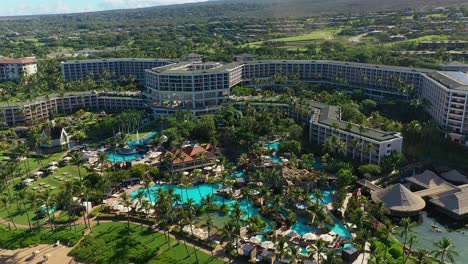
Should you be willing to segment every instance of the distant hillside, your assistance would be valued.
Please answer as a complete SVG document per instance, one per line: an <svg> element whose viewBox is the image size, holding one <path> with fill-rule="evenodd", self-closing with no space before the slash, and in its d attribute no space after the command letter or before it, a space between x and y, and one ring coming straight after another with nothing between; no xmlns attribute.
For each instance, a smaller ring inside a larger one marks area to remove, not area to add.
<svg viewBox="0 0 468 264"><path fill-rule="evenodd" d="M371 11L400 10L414 9L415 10L424 10L437 7L446 7L456 5L468 5L467 0L219 0L217 1L228 3L244 3L262 5L263 7L260 14L267 16L306 16L327 13L363 13ZM258 14L258 10L253 12Z"/></svg>

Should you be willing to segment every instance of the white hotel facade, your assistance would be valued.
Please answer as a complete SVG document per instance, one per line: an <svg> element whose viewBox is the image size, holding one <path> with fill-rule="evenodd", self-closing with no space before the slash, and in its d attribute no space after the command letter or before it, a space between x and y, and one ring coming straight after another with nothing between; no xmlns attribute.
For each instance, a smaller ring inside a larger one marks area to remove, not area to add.
<svg viewBox="0 0 468 264"><path fill-rule="evenodd" d="M431 104L426 110L439 126L447 130L453 141L462 141L462 137L468 136L468 74L456 71L442 71L404 67L332 61L278 60L251 60L226 63L191 61L177 62L173 60L119 59L69 61L62 64L63 74L66 80L75 80L86 77L90 74L97 76L104 69L114 74L114 80L122 76L136 76L136 80L144 82L146 88L145 97L138 105L151 108L155 115L168 115L183 109L191 111L195 115L214 112L223 105L229 104L230 88L241 83L246 85L260 83L264 80L270 80L275 76L286 76L290 80L299 80L306 82L325 83L344 90L360 89L368 96L377 100L385 100L390 97L395 98L409 99L410 95L401 90L411 88L418 98L427 100ZM368 129L363 131L354 125L350 126L341 120L338 107L315 104L314 111L308 113L310 141L320 145L333 134L338 134L346 144L346 154L361 160L379 163L383 157L394 151L401 151L402 138L399 134ZM349 144L353 138L358 138L364 144L373 144L375 151L354 150ZM295 112L291 107L290 112Z"/></svg>

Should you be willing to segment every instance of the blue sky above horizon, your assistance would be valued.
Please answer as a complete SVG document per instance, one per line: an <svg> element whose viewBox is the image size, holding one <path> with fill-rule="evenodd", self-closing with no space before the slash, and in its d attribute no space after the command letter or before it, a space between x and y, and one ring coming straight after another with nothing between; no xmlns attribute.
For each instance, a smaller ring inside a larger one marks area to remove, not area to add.
<svg viewBox="0 0 468 264"><path fill-rule="evenodd" d="M49 14L57 14L66 13L85 12L118 9L134 8L138 8L162 5L178 4L185 3L202 2L205 0L0 0L0 16L15 16L26 15Z"/></svg>

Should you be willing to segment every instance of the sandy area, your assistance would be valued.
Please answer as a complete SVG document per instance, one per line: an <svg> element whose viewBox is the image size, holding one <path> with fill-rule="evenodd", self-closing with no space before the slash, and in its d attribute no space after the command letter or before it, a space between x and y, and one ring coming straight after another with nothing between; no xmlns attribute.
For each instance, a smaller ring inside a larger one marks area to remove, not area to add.
<svg viewBox="0 0 468 264"><path fill-rule="evenodd" d="M6 250L0 249L0 263L4 264L15 263L32 263L36 264L41 263L56 264L60 264L75 263L71 257L66 255L73 249L68 247L61 245L57 247L53 247L53 245L48 245L40 244L40 245L33 247L14 250ZM37 250L40 252L36 256L36 257L32 259L32 253ZM44 262L44 255L49 254L48 261Z"/></svg>

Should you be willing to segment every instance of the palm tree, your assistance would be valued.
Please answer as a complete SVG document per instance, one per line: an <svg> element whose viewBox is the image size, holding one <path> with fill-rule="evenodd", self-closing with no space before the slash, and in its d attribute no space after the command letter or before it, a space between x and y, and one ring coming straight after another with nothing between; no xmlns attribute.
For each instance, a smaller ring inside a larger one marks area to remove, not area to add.
<svg viewBox="0 0 468 264"><path fill-rule="evenodd" d="M438 249L436 249L432 252L436 258L438 258L440 263L445 263L444 261L445 257L451 263L455 263L454 257L458 256L458 252L455 249L455 247L451 239L447 238L448 237L443 237L442 239L433 243L433 245Z"/></svg>
<svg viewBox="0 0 468 264"><path fill-rule="evenodd" d="M26 202L27 194L25 189L24 189L17 192L18 196L17 196L20 201L22 201L23 207L23 212L25 212L27 217L29 228L31 230L32 230L31 219L28 210L26 206Z"/></svg>
<svg viewBox="0 0 468 264"><path fill-rule="evenodd" d="M374 204L371 208L371 210L372 216L382 222L386 222L387 216L390 215L390 211L387 209L382 201L378 201L378 202Z"/></svg>
<svg viewBox="0 0 468 264"><path fill-rule="evenodd" d="M127 192L124 192L120 195L119 200L122 204L124 206L128 208L130 207L132 203L131 198L128 194ZM128 233L130 236L131 231L130 230L130 210L127 210L127 223Z"/></svg>
<svg viewBox="0 0 468 264"><path fill-rule="evenodd" d="M357 138L353 138L350 142L350 144L349 144L352 149L352 157L354 161L356 149L360 149L361 145L361 141Z"/></svg>
<svg viewBox="0 0 468 264"><path fill-rule="evenodd" d="M37 211L38 207L38 203L39 197L37 193L32 191L33 192L27 192L27 199L29 200L30 204L30 208L36 211ZM41 227L39 223L39 219L36 215L36 224L38 227L39 228Z"/></svg>
<svg viewBox="0 0 468 264"><path fill-rule="evenodd" d="M416 264L427 264L432 263L429 253L430 253L428 250L424 249L418 249L413 252L414 257L415 257Z"/></svg>
<svg viewBox="0 0 468 264"><path fill-rule="evenodd" d="M69 156L71 156L71 160L72 162L76 167L78 171L80 181L82 181L81 173L80 168L81 164L85 161L84 157L78 152L74 152Z"/></svg>
<svg viewBox="0 0 468 264"><path fill-rule="evenodd" d="M101 170L101 175L103 175L103 171L106 164L107 164L109 155L105 152L101 152L98 157L98 161L101 166L100 172Z"/></svg>
<svg viewBox="0 0 468 264"><path fill-rule="evenodd" d="M321 239L319 238L316 242L315 246L314 253L317 254L317 262L319 263L323 263L321 262L322 254L322 253L326 251L327 245L327 243Z"/></svg>
<svg viewBox="0 0 468 264"><path fill-rule="evenodd" d="M378 227L379 233L380 231L383 235L385 239L385 244L384 242L385 248L384 255L385 259L387 257L387 253L388 247L390 243L389 239L391 235L395 232L396 228L392 223L390 220L385 220L383 224Z"/></svg>
<svg viewBox="0 0 468 264"><path fill-rule="evenodd" d="M400 226L403 228L400 234L400 236L404 238L403 249L403 263L406 263L406 257L405 259L406 252L406 248L408 240L408 236L413 232L413 228L415 227L415 223L409 218L403 218L400 223Z"/></svg>
<svg viewBox="0 0 468 264"><path fill-rule="evenodd" d="M284 237L280 237L276 244L275 243L276 253L276 259L280 260L285 255L288 253L288 240Z"/></svg>
<svg viewBox="0 0 468 264"><path fill-rule="evenodd" d="M211 232L214 227L214 223L213 220L209 214L208 217L207 216L206 221L204 225L202 226L207 228L208 236L208 241L211 245ZM213 255L213 247L211 250L211 254Z"/></svg>
<svg viewBox="0 0 468 264"><path fill-rule="evenodd" d="M367 229L363 229L359 234L358 239L361 245L362 251L362 255L363 253L361 264L363 264L364 263L365 255L367 251L366 249L366 245L372 237L372 236L369 230Z"/></svg>
<svg viewBox="0 0 468 264"><path fill-rule="evenodd" d="M364 145L364 151L365 151L369 153L368 160L369 165L372 161L372 153L373 155L376 151L373 144L369 142L365 144Z"/></svg>
<svg viewBox="0 0 468 264"><path fill-rule="evenodd" d="M45 205L47 211L46 212L46 213L48 217L48 221L51 227L52 232L55 228L55 223L52 219L50 215L51 210L51 206L55 204L55 199L56 199L55 195L51 192L49 191L45 191L47 192L42 193L41 199L42 201Z"/></svg>
<svg viewBox="0 0 468 264"><path fill-rule="evenodd" d="M8 217L15 228L16 229L17 229L16 225L12 216L9 209L11 206L11 197L4 193L0 197L0 206L4 208L7 211Z"/></svg>

